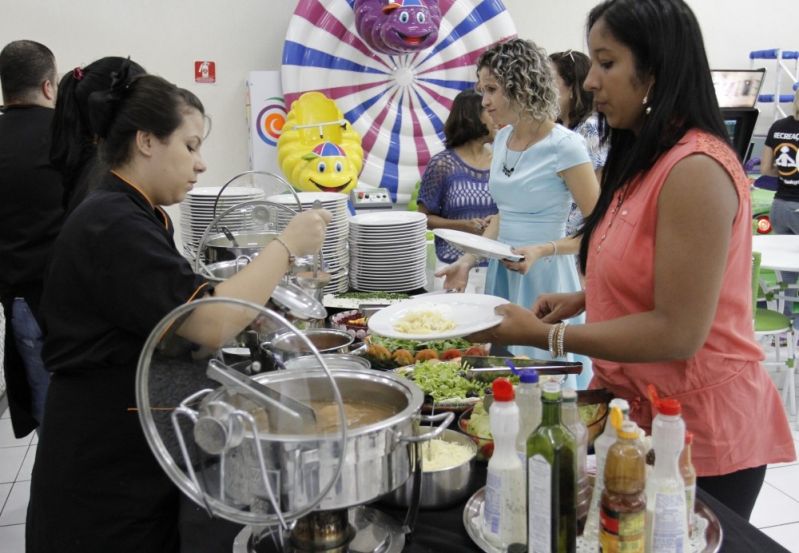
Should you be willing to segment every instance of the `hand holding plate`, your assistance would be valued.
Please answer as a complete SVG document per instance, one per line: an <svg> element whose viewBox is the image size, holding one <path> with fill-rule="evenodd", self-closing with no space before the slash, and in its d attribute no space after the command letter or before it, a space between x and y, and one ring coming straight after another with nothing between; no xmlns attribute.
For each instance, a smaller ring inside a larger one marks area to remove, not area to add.
<svg viewBox="0 0 799 553"><path fill-rule="evenodd" d="M475 343L487 342L506 345L536 345L531 342L539 335L546 336L546 325L539 320L532 311L514 304L506 304L495 307L495 313L503 317L502 322L498 325L477 333L471 334L465 338Z"/></svg>

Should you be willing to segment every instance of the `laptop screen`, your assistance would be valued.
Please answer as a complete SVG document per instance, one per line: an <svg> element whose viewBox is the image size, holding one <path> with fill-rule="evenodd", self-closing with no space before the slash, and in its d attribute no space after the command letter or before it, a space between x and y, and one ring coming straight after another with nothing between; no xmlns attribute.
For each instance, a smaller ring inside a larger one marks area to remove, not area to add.
<svg viewBox="0 0 799 553"><path fill-rule="evenodd" d="M711 70L712 78L718 102L721 108L754 108L764 79L765 68L747 70Z"/></svg>

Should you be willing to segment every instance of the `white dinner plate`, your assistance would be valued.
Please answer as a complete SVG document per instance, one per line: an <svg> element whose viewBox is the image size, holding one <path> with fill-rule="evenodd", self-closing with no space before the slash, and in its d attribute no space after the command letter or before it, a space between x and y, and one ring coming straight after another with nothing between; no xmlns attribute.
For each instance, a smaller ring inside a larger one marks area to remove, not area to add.
<svg viewBox="0 0 799 553"><path fill-rule="evenodd" d="M352 217L350 221L352 225L359 226L388 226L422 224L426 224L426 215L420 212L398 211L379 211L381 212L358 214Z"/></svg>
<svg viewBox="0 0 799 553"><path fill-rule="evenodd" d="M493 313L496 306L508 303L506 299L490 295L478 294L455 293L414 299L392 305L379 311L369 318L368 325L371 332L391 338L418 340L437 340L464 336L496 326L502 321L502 317ZM449 330L432 333L416 334L408 334L396 331L394 325L409 313L417 311L437 311L445 318L454 322L456 326Z"/></svg>
<svg viewBox="0 0 799 553"><path fill-rule="evenodd" d="M513 253L510 246L501 242L473 234L465 232L449 229L434 229L433 233L464 252L484 257L499 259L505 259L513 261L519 261L523 259L523 256Z"/></svg>
<svg viewBox="0 0 799 553"><path fill-rule="evenodd" d="M334 192L298 192L297 195L303 207L310 207L317 200L324 205L334 205L340 203L346 204L348 200L348 195ZM284 194L269 196L267 200L274 203L285 204L292 204L296 206L297 201L293 194Z"/></svg>

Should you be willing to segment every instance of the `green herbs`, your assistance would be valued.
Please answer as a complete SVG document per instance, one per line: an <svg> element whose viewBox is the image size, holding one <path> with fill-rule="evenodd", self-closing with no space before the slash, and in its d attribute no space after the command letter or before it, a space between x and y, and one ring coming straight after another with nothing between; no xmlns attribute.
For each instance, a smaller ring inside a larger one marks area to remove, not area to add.
<svg viewBox="0 0 799 553"><path fill-rule="evenodd" d="M377 292L347 292L335 295L335 298L340 299L372 300L395 300L406 299L410 297L410 295L406 293L382 292L375 291Z"/></svg>
<svg viewBox="0 0 799 553"><path fill-rule="evenodd" d="M436 350L439 354L449 349L468 349L472 344L463 338L455 338L444 340L421 341L417 340L396 339L388 338L376 335L372 335L369 342L381 345L390 351L395 351L399 349L404 349L413 352L419 351L425 349L431 349Z"/></svg>

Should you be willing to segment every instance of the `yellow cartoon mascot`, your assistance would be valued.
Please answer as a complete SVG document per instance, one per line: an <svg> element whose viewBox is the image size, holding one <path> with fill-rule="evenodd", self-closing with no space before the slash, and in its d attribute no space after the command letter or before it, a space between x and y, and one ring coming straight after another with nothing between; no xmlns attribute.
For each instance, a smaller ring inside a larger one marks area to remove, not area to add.
<svg viewBox="0 0 799 553"><path fill-rule="evenodd" d="M278 162L288 181L296 188L303 191L320 191L346 193L356 187L363 162L363 154L360 135L355 131L334 102L320 92L307 92L293 102L278 142Z"/></svg>

